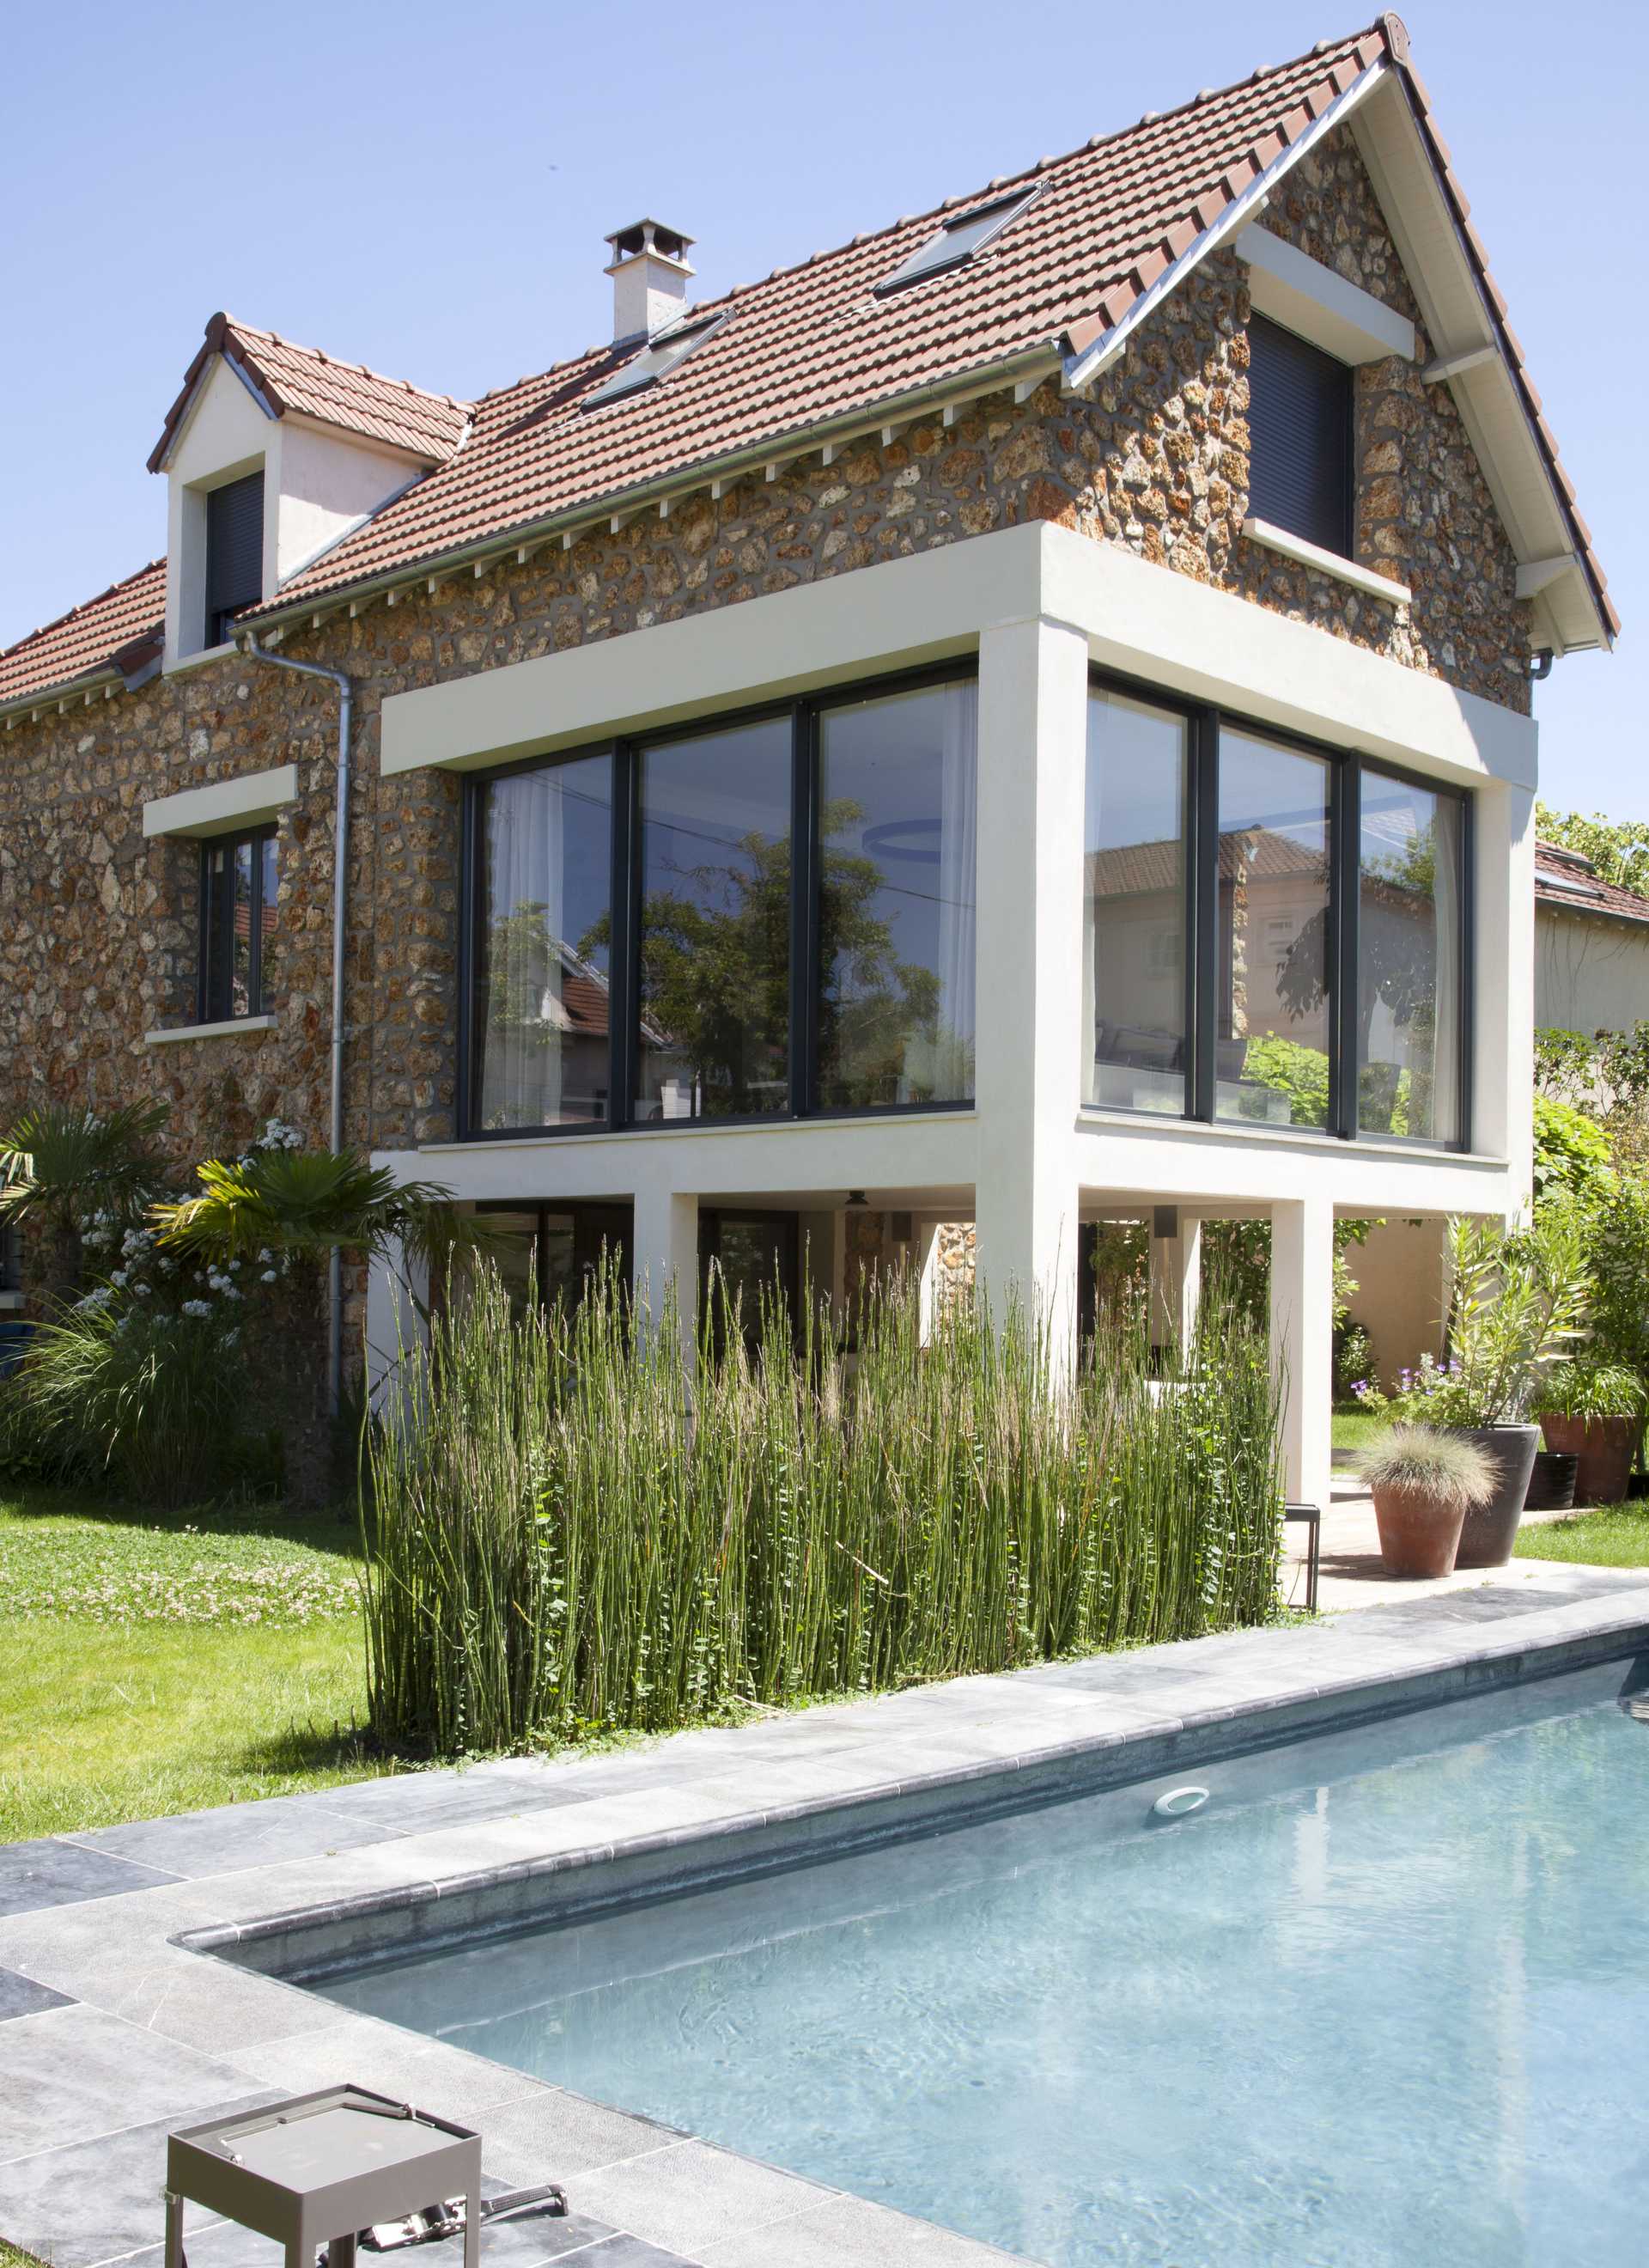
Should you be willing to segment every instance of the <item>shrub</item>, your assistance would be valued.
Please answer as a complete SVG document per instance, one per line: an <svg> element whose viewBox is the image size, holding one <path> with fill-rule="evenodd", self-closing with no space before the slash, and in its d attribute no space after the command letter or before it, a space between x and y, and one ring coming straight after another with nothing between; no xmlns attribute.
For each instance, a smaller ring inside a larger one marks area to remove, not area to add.
<svg viewBox="0 0 1649 2268"><path fill-rule="evenodd" d="M1497 1485L1498 1467L1478 1446L1456 1435L1440 1433L1417 1425L1402 1424L1393 1426L1359 1461L1360 1476L1370 1489L1413 1491L1426 1494L1449 1511L1485 1503Z"/></svg>
<svg viewBox="0 0 1649 2268"><path fill-rule="evenodd" d="M401 1403L371 1440L366 1607L373 1726L380 1736L438 1754L608 1727L662 1727L712 1716L743 1700L777 1703L1021 1664L1081 1648L1174 1638L1266 1618L1275 1603L1281 1497L1276 1401L1263 1337L1207 1300L1188 1376L1174 1388L1152 1384L1142 1304L1102 1326L1095 1360L1077 1381L1054 1381L1039 1332L1018 1314L997 1335L962 1301L920 1344L918 1300L908 1280L866 1290L850 1379L816 1312L796 1345L780 1305L764 1307L758 1354L747 1357L736 1321L707 1309L690 1400L672 1308L634 1329L623 1289L609 1271L572 1315L556 1307L514 1325L497 1271L486 1269L471 1300L434 1322L431 1347L408 1354Z"/></svg>
<svg viewBox="0 0 1649 2268"><path fill-rule="evenodd" d="M1642 1415L1645 1406L1645 1388L1637 1373L1621 1365L1580 1359L1557 1365L1544 1377L1531 1405L1531 1414L1582 1419Z"/></svg>
<svg viewBox="0 0 1649 2268"><path fill-rule="evenodd" d="M224 1493L246 1476L242 1427L248 1386L235 1342L213 1316L201 1317L93 1297L39 1329L11 1384L15 1398L11 1421L20 1463L28 1470L107 1484L142 1501L176 1506Z"/></svg>
<svg viewBox="0 0 1649 2268"><path fill-rule="evenodd" d="M1476 1430L1523 1418L1546 1371L1580 1335L1592 1291L1586 1266L1586 1226L1581 1208L1565 1200L1541 1207L1532 1227L1510 1233L1491 1220L1455 1218L1448 1225L1453 1287L1449 1322L1450 1361L1444 1366L1426 1354L1394 1402L1400 1418Z"/></svg>

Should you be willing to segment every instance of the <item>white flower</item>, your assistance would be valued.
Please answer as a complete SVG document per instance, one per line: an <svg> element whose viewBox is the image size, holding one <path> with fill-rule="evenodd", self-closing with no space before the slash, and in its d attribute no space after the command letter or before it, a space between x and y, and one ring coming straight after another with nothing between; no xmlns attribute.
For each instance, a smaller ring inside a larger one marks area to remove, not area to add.
<svg viewBox="0 0 1649 2268"><path fill-rule="evenodd" d="M232 1275L240 1270L242 1263L239 1258L234 1258L228 1263L228 1270Z"/></svg>
<svg viewBox="0 0 1649 2268"><path fill-rule="evenodd" d="M128 1281L128 1272L124 1270L113 1271L110 1281L117 1288L124 1288Z"/></svg>
<svg viewBox="0 0 1649 2268"><path fill-rule="evenodd" d="M211 1312L210 1304L204 1300L186 1300L182 1305L182 1311L185 1314L199 1318L209 1317Z"/></svg>
<svg viewBox="0 0 1649 2268"><path fill-rule="evenodd" d="M237 1286L225 1280L219 1286L224 1297L232 1300L239 1300L242 1296Z"/></svg>
<svg viewBox="0 0 1649 2268"><path fill-rule="evenodd" d="M273 1253L269 1248L260 1249L256 1256L258 1263L267 1266L273 1263L274 1256Z"/></svg>
<svg viewBox="0 0 1649 2268"><path fill-rule="evenodd" d="M146 1299L151 1296L151 1286L144 1282L140 1281L132 1285L132 1289L136 1296Z"/></svg>
<svg viewBox="0 0 1649 2268"><path fill-rule="evenodd" d="M277 1271L272 1268L262 1270L260 1279L263 1284L275 1284L279 1280Z"/></svg>

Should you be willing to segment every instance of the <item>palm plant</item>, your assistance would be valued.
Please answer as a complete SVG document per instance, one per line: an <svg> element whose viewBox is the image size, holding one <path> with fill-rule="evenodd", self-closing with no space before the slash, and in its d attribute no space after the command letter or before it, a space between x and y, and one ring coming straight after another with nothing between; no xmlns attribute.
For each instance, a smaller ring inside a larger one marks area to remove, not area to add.
<svg viewBox="0 0 1649 2268"><path fill-rule="evenodd" d="M164 1182L166 1164L156 1144L170 1116L166 1104L125 1105L101 1115L83 1105L47 1102L31 1107L0 1138L0 1224L38 1227L46 1238L48 1292L62 1305L71 1303L83 1286L83 1232L94 1215L108 1215L117 1226L136 1222Z"/></svg>
<svg viewBox="0 0 1649 2268"><path fill-rule="evenodd" d="M459 1241L479 1241L480 1233L453 1213L449 1189L430 1182L398 1182L387 1169L370 1167L347 1152L263 1150L235 1161L209 1160L199 1167L200 1194L151 1209L160 1244L227 1270L256 1262L248 1288L263 1311L262 1358L272 1416L283 1440L288 1498L298 1507L314 1508L330 1494L331 1435L324 1341L327 1264L335 1251L381 1258L396 1248L416 1259L444 1264Z"/></svg>

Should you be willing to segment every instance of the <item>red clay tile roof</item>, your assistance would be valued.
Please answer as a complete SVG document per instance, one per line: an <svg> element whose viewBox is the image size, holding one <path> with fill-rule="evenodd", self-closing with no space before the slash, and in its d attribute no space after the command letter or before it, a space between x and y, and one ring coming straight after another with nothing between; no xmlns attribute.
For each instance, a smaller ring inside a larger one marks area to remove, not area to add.
<svg viewBox="0 0 1649 2268"><path fill-rule="evenodd" d="M578 406L618 364L606 347L482 400L472 440L456 460L403 496L293 581L261 615L421 563L781 440L786 436L977 373L1057 342L1078 353L1105 335L1250 186L1373 66L1396 68L1492 306L1505 312L1410 55L1401 19L1386 14L1372 27L1086 145L747 287L696 310L729 319L676 371L651 388L586 414ZM940 225L1018 185L1038 188L1036 199L972 261L881 298L872 293ZM1600 611L1614 630L1619 625L1513 335L1501 324L1509 369L1523 394Z"/></svg>
<svg viewBox="0 0 1649 2268"><path fill-rule="evenodd" d="M292 342L220 313L213 315L150 459L149 470L159 472L202 375L213 356L219 353L241 367L277 415L294 412L429 459L443 462L457 449L469 422L472 405L432 394Z"/></svg>
<svg viewBox="0 0 1649 2268"><path fill-rule="evenodd" d="M164 559L152 562L95 598L0 652L0 704L37 690L64 687L108 667L120 666L128 675L159 654L164 623L166 563Z"/></svg>
<svg viewBox="0 0 1649 2268"><path fill-rule="evenodd" d="M1268 165L1388 49L1379 30L1360 33L1005 180L700 306L695 314L725 313L729 320L672 374L649 388L585 414L578 402L629 357L604 347L481 400L471 439L455 460L414 487L283 589L261 615L527 526L807 429L1053 346L1078 327L1110 324ZM939 225L1018 183L1041 187L1037 198L971 261L880 298L872 292Z"/></svg>
<svg viewBox="0 0 1649 2268"><path fill-rule="evenodd" d="M1373 27L1121 131L752 284L694 311L727 318L685 362L654 386L587 412L578 406L623 359L606 345L468 406L425 394L217 316L151 463L158 465L215 340L237 357L271 401L445 460L245 618L262 621L679 479L701 468L782 453L786 438L966 385L1056 347L1079 354L1104 337L1331 105L1377 65L1397 72L1486 293L1601 618L1618 628L1601 574L1476 239L1397 18L1383 15ZM1036 187L1037 196L971 261L879 298L873 290L941 225L1019 185Z"/></svg>
<svg viewBox="0 0 1649 2268"><path fill-rule="evenodd" d="M1565 914L1649 924L1649 898L1600 879L1592 862L1579 854L1544 843L1536 843L1535 894L1536 905Z"/></svg>

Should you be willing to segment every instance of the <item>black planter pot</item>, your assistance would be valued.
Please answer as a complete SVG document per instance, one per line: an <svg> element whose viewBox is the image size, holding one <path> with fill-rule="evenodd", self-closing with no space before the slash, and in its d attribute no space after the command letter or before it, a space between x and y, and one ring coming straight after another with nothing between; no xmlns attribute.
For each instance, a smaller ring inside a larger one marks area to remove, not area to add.
<svg viewBox="0 0 1649 2268"><path fill-rule="evenodd" d="M1535 1457L1531 1479L1525 1500L1525 1510L1570 1510L1574 1505L1579 1458L1575 1454L1542 1450Z"/></svg>
<svg viewBox="0 0 1649 2268"><path fill-rule="evenodd" d="M1468 1511L1455 1563L1457 1570L1498 1567L1509 1562L1542 1439L1538 1425L1515 1425L1478 1429L1448 1428L1485 1452L1497 1469L1497 1484L1487 1503Z"/></svg>

